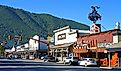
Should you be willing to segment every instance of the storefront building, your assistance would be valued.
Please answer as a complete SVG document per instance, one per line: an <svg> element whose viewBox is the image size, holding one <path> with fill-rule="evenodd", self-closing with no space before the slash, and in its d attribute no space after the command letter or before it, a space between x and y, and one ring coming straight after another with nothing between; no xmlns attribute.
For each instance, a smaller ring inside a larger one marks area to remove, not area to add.
<svg viewBox="0 0 121 71"><path fill-rule="evenodd" d="M120 41L120 35L117 33L121 32L119 29L112 29L114 30L103 31L105 32L92 33L88 35L84 35L80 36L79 37L77 41L77 42L74 43L73 48L73 52L74 56L78 57L77 56L80 58L83 57L88 57L98 59L100 59L100 62L102 66L107 66L109 65L108 61L107 57L108 59L108 55L106 49L107 47L114 44L114 43L118 43ZM117 41L118 39L119 41Z"/></svg>
<svg viewBox="0 0 121 71"><path fill-rule="evenodd" d="M114 44L109 46L106 48L108 55L108 61L109 59L108 63L109 67L121 67L121 32L118 32L113 34L115 37L118 37L118 39L114 39L115 43Z"/></svg>
<svg viewBox="0 0 121 71"><path fill-rule="evenodd" d="M91 33L87 30L76 30L69 27L71 26L68 26L61 28L54 31L55 35L54 33L55 38L54 39L55 43L54 46L51 47L51 52L50 50L51 55L57 58L61 61L63 61L65 57L68 57L71 52L72 54L73 44L73 43L77 41L78 33L88 34Z"/></svg>
<svg viewBox="0 0 121 71"><path fill-rule="evenodd" d="M43 54L47 54L48 52L48 41L41 37L37 35L33 36L35 37L30 38L28 47L29 47L28 53L29 55L29 59L32 59L39 58L39 56Z"/></svg>

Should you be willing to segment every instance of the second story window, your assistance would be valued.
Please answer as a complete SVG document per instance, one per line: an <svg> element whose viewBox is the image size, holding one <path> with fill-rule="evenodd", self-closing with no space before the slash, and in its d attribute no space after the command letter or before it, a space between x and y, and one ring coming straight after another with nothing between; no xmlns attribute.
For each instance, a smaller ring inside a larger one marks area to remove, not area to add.
<svg viewBox="0 0 121 71"><path fill-rule="evenodd" d="M58 40L66 39L66 33L62 33L64 34L59 34L58 36Z"/></svg>

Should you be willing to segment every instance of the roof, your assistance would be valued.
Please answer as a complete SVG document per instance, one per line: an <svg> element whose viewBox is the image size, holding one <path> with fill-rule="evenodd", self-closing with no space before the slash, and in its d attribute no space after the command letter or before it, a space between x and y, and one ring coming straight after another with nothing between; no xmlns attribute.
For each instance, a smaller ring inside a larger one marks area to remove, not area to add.
<svg viewBox="0 0 121 71"><path fill-rule="evenodd" d="M78 33L90 33L90 30L85 30L75 29L71 29L71 32L69 33L73 32L77 32L78 30Z"/></svg>
<svg viewBox="0 0 121 71"><path fill-rule="evenodd" d="M91 36L96 35L98 35L104 33L115 31L121 31L120 29L111 29L113 30L109 30L97 33L89 34L85 35L81 35L81 37Z"/></svg>
<svg viewBox="0 0 121 71"><path fill-rule="evenodd" d="M72 45L74 43L65 43L65 44L52 46L51 48L59 48L68 47Z"/></svg>
<svg viewBox="0 0 121 71"><path fill-rule="evenodd" d="M57 32L67 29L71 28L69 27L71 26L67 26L53 31L54 33Z"/></svg>
<svg viewBox="0 0 121 71"><path fill-rule="evenodd" d="M117 43L116 43L107 47L106 49L110 51L121 51L121 42Z"/></svg>

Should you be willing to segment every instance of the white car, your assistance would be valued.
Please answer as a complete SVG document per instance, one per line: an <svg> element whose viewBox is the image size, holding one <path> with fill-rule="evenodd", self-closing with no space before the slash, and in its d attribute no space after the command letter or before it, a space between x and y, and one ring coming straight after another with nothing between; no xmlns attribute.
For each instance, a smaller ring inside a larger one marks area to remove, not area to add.
<svg viewBox="0 0 121 71"><path fill-rule="evenodd" d="M64 59L64 63L69 63L74 60L73 59L72 57L68 57Z"/></svg>
<svg viewBox="0 0 121 71"><path fill-rule="evenodd" d="M91 66L92 65L96 66L97 64L96 60L95 60L92 58L83 58L83 59L78 61L78 65L85 66L86 67L87 66Z"/></svg>
<svg viewBox="0 0 121 71"><path fill-rule="evenodd" d="M64 59L64 64L68 63L71 64L73 62L77 62L78 61L78 57L68 57Z"/></svg>

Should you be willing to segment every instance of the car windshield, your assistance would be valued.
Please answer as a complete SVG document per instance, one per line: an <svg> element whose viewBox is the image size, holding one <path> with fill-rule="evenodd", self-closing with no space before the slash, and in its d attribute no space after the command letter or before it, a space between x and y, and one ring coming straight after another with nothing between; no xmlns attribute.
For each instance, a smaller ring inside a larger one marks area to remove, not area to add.
<svg viewBox="0 0 121 71"><path fill-rule="evenodd" d="M65 59L71 59L73 57L68 57Z"/></svg>
<svg viewBox="0 0 121 71"><path fill-rule="evenodd" d="M88 59L84 58L81 60L85 61Z"/></svg>
<svg viewBox="0 0 121 71"><path fill-rule="evenodd" d="M78 57L73 57L73 59L78 59Z"/></svg>
<svg viewBox="0 0 121 71"><path fill-rule="evenodd" d="M81 60L86 61L87 60L92 61L96 61L94 59L90 58L84 58Z"/></svg>
<svg viewBox="0 0 121 71"><path fill-rule="evenodd" d="M93 59L88 59L91 61L96 61Z"/></svg>

